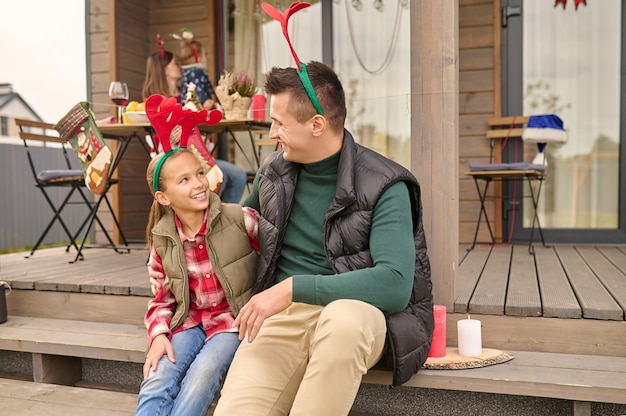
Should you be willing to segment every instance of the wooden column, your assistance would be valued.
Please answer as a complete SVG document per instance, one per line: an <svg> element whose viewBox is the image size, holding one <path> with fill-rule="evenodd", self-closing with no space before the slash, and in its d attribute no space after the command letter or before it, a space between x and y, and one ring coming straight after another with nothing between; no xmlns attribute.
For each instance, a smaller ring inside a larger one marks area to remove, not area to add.
<svg viewBox="0 0 626 416"><path fill-rule="evenodd" d="M456 274L458 267L459 238L458 234L459 224L458 182L459 178L458 123L459 116L458 101L459 94L458 71L458 0L413 0L411 4L411 102L412 114L411 167L422 187L423 218L431 264L434 302L447 306L449 312L453 311Z"/></svg>

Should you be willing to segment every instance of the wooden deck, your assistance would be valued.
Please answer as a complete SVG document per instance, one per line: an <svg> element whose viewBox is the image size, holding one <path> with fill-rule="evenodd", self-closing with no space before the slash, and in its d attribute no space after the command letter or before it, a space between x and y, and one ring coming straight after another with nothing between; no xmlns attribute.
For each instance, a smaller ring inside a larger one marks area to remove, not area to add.
<svg viewBox="0 0 626 416"><path fill-rule="evenodd" d="M624 321L626 308L626 246L555 245L548 248L535 246L534 254L529 254L526 245L506 245L502 246L478 246L469 252L462 246L459 250L459 270L456 284L457 292L453 313L503 316ZM151 296L146 269L147 251L140 245L128 253L116 253L110 249L89 249L85 251L85 259L74 264L67 263L73 259L73 252L66 253L63 248L39 249L32 258L24 259L25 252L0 255L0 279L8 282L13 289L55 292L70 292L147 297Z"/></svg>
<svg viewBox="0 0 626 416"><path fill-rule="evenodd" d="M478 246L469 252L461 248L459 257L460 263L456 285L457 291L454 312L459 313L505 316L624 321L626 306L626 246L556 245L547 248L535 244L534 254L529 254L527 245Z"/></svg>

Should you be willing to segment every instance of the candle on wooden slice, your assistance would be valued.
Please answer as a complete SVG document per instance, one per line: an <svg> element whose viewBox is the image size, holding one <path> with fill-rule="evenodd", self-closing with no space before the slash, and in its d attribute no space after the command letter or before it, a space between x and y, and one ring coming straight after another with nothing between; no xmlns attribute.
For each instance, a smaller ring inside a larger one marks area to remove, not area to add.
<svg viewBox="0 0 626 416"><path fill-rule="evenodd" d="M474 357L482 355L481 325L481 321L473 319L472 320L468 314L468 318L457 321L458 349L459 355L464 356L470 356Z"/></svg>
<svg viewBox="0 0 626 416"><path fill-rule="evenodd" d="M444 357L446 354L446 306L442 305L434 305L433 307L434 325L435 323L431 345L428 356L433 358Z"/></svg>

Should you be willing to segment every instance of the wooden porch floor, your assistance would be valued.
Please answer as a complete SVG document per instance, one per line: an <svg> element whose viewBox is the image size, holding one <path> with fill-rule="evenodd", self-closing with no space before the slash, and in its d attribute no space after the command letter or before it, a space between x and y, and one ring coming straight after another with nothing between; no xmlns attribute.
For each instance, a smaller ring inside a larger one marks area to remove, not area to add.
<svg viewBox="0 0 626 416"><path fill-rule="evenodd" d="M626 306L626 246L592 245L553 245L546 248L539 244L534 246L534 254L529 254L528 245L478 246L468 252L461 246L459 253L459 270L457 278L454 312L472 314L575 319L590 319L614 321L624 321Z"/></svg>
<svg viewBox="0 0 626 416"><path fill-rule="evenodd" d="M623 321L626 309L626 246L556 245L546 248L536 245L534 254L529 254L527 245L478 246L468 253L463 246L459 250L459 268L456 285L457 290L454 313L485 315ZM151 296L145 265L147 250L141 247L120 255L111 249L85 249L85 259L74 264L67 263L74 258L73 250L66 254L63 247L38 250L31 258L25 259L25 253L0 254L0 280L8 282L13 289L88 293L147 297Z"/></svg>

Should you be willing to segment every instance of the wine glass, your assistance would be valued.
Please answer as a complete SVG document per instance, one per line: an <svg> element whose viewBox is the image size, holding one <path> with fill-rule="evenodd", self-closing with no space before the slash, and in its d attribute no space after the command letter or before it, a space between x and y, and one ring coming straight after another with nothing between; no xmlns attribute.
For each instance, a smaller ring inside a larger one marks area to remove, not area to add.
<svg viewBox="0 0 626 416"><path fill-rule="evenodd" d="M109 89L109 96L112 101L117 107L117 113L118 123L123 123L123 114L125 106L128 102L129 96L129 92L127 84L123 82L119 82L111 82Z"/></svg>

